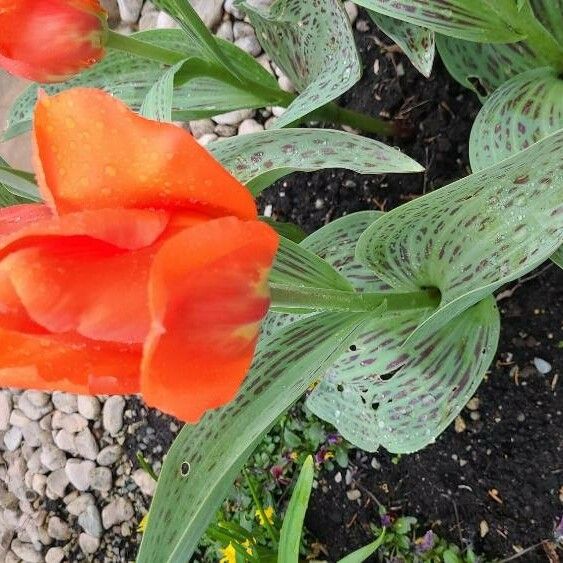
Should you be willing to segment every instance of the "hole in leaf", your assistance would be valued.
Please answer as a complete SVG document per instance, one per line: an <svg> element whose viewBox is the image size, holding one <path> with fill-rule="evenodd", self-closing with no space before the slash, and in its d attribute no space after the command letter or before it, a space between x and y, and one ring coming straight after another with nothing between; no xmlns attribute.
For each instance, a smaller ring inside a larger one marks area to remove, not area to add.
<svg viewBox="0 0 563 563"><path fill-rule="evenodd" d="M371 407L373 410L377 410L379 407L379 403L377 402L373 402L371 406Z"/></svg>
<svg viewBox="0 0 563 563"><path fill-rule="evenodd" d="M472 85L478 93L479 95L483 97L488 96L489 92L487 88L480 78L476 76L468 76L467 79Z"/></svg>
<svg viewBox="0 0 563 563"><path fill-rule="evenodd" d="M340 392L343 392L344 388L342 384L338 384L337 386L337 390Z"/></svg>
<svg viewBox="0 0 563 563"><path fill-rule="evenodd" d="M189 475L191 470L191 466L189 462L187 461L183 461L180 468L180 472L182 477L185 478Z"/></svg>
<svg viewBox="0 0 563 563"><path fill-rule="evenodd" d="M349 350L351 351L355 351L357 350L357 346L353 344L351 346L350 344Z"/></svg>
<svg viewBox="0 0 563 563"><path fill-rule="evenodd" d="M380 375L380 379L383 381L388 381L395 375L396 371L394 372L392 372Z"/></svg>

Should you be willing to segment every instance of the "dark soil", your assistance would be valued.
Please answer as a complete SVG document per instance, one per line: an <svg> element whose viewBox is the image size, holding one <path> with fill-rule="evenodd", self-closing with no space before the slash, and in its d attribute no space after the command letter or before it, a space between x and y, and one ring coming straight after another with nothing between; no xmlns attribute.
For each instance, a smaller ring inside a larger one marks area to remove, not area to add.
<svg viewBox="0 0 563 563"><path fill-rule="evenodd" d="M371 467L372 456L358 452L353 484L363 492L360 501L349 502L344 481L337 484L332 475L325 475L311 501L306 523L310 531L327 547L331 562L373 539L366 524L379 521L375 499L400 515L414 516L451 542L473 543L475 550L488 558L512 556L519 549L553 537L554 522L563 515L563 448L561 382L557 382L563 358L562 340L563 272L554 266L534 273L538 276L520 285L514 293L500 302L503 326L497 358L488 378L478 390L479 408L461 413L468 429L458 434L451 426L435 444L394 464L385 450L375 454L381 469ZM356 35L365 66L364 79L340 101L345 106L376 115L409 117L416 125L416 136L410 140L396 140L392 143L426 167L425 174L361 176L349 171L327 171L311 174L295 174L279 182L262 197L262 204L271 204L275 219L296 222L309 232L344 214L366 209L389 209L468 174L468 142L471 125L480 107L477 98L449 77L439 60L429 81L416 72L404 56L386 47L391 43L370 24L370 31ZM548 561L541 547L520 557L520 562ZM535 356L548 361L554 368L546 375L541 375L532 364ZM489 531L482 538L480 522L485 521Z"/></svg>

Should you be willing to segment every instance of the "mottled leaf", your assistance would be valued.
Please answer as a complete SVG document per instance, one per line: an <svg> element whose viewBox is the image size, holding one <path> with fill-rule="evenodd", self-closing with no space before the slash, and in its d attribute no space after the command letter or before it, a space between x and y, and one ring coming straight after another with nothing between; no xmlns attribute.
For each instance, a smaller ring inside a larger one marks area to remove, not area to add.
<svg viewBox="0 0 563 563"><path fill-rule="evenodd" d="M563 246L560 246L558 250L550 257L553 262L561 268L563 269Z"/></svg>
<svg viewBox="0 0 563 563"><path fill-rule="evenodd" d="M548 68L542 68L525 72L513 78L501 86L487 99L472 128L469 149L472 169L476 172L485 168L526 148L557 130L563 128L563 82L554 71Z"/></svg>
<svg viewBox="0 0 563 563"><path fill-rule="evenodd" d="M299 243L303 241L307 236L304 230L296 224L288 222L281 222L274 220L269 217L260 216L260 220L268 224L282 236L294 242Z"/></svg>
<svg viewBox="0 0 563 563"><path fill-rule="evenodd" d="M434 32L426 28L372 11L370 11L369 15L379 28L398 45L409 59L415 68L425 76L429 77L432 70L435 53L435 36Z"/></svg>
<svg viewBox="0 0 563 563"><path fill-rule="evenodd" d="M343 291L351 291L353 286L327 262L312 252L296 243L282 237L274 266L270 276L270 283L280 286L295 286L342 290Z"/></svg>
<svg viewBox="0 0 563 563"><path fill-rule="evenodd" d="M403 172L419 172L423 170L421 166L398 150L374 140L340 131L319 129L289 129L287 130L271 130L230 138L212 143L207 146L217 159L256 195L276 180L292 172L299 171L314 171L327 168L346 168L362 174L377 174Z"/></svg>
<svg viewBox="0 0 563 563"><path fill-rule="evenodd" d="M319 0L277 0L269 7L254 7L247 1L239 1L239 6L246 11L256 31L258 39L267 53L290 79L300 94L276 122L276 127L284 127L301 118L338 97L358 81L361 75L361 64L355 46L354 38L347 14L339 0L324 0L321 7Z"/></svg>
<svg viewBox="0 0 563 563"><path fill-rule="evenodd" d="M503 2L503 7L496 7L494 3L487 0L403 0L399 1L381 0L355 0L355 3L382 14L418 25L446 35L472 41L485 42L507 42L519 40L523 36L515 31L512 24L519 15L516 2L512 3Z"/></svg>
<svg viewBox="0 0 563 563"><path fill-rule="evenodd" d="M20 170L11 167L4 159L0 157L0 207L23 203L37 202L41 201L34 175L30 173Z"/></svg>
<svg viewBox="0 0 563 563"><path fill-rule="evenodd" d="M515 156L397 208L378 219L361 237L357 249L357 257L394 288L407 291L430 287L439 288L441 295L440 308L410 336L421 340L504 284L521 276L546 260L563 243L563 129Z"/></svg>
<svg viewBox="0 0 563 563"><path fill-rule="evenodd" d="M84 86L100 88L118 97L135 110L139 110L148 92L159 80L166 70L166 65L146 59L135 57L121 51L109 51L102 61L63 83L42 86L49 95L72 87ZM211 116L242 108L255 108L277 103L275 98L265 99L257 95L244 86L237 86L223 81L218 78L199 76L182 84L175 88L171 109L173 120L185 120ZM32 85L21 94L12 107L8 119L8 129L4 135L5 140L20 134L31 128L31 116L36 103L38 86ZM198 58L202 56L196 45L191 45L185 33L181 30L152 30L134 34L135 38L187 54L185 58ZM272 88L277 88L276 80L250 56L229 42L220 40L219 44L240 73Z"/></svg>
<svg viewBox="0 0 563 563"><path fill-rule="evenodd" d="M563 45L563 0L530 0L534 14L559 43L559 44Z"/></svg>
<svg viewBox="0 0 563 563"><path fill-rule="evenodd" d="M307 405L315 414L333 424L345 438L364 450L374 451L381 445L392 453L408 453L417 451L433 441L451 422L475 392L492 360L496 351L500 327L500 319L494 298L490 296L466 310L438 331L418 344L405 347L396 346L401 340L400 323L390 318L387 325L374 319L364 334L354 340L353 349L346 353L332 366L308 399Z"/></svg>
<svg viewBox="0 0 563 563"><path fill-rule="evenodd" d="M245 461L280 414L302 395L310 384L342 350L343 342L358 323L358 314L328 313L307 318L282 330L273 337L260 342L252 367L241 390L234 401L220 409L207 413L197 425L185 426L167 454L150 511L150 515L138 557L138 563L170 562L183 563L189 560L207 526L212 519Z"/></svg>
<svg viewBox="0 0 563 563"><path fill-rule="evenodd" d="M534 53L525 41L503 44L480 43L439 35L436 38L438 51L449 73L464 86L474 91L483 101L497 88L513 77L523 72L546 65L547 61Z"/></svg>

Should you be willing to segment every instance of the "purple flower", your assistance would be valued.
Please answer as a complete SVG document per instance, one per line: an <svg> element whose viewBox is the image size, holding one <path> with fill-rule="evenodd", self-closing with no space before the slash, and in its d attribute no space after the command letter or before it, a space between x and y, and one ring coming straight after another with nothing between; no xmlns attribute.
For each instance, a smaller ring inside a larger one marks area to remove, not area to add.
<svg viewBox="0 0 563 563"><path fill-rule="evenodd" d="M417 554L421 554L425 553L429 551L433 548L435 540L434 533L429 529L423 537L416 540L416 545L415 549Z"/></svg>
<svg viewBox="0 0 563 563"><path fill-rule="evenodd" d="M326 441L328 445L333 445L337 444L341 442L341 436L335 433L329 433L327 436Z"/></svg>
<svg viewBox="0 0 563 563"><path fill-rule="evenodd" d="M563 518L562 516L559 522L554 531L554 536L555 540L559 543L563 543Z"/></svg>
<svg viewBox="0 0 563 563"><path fill-rule="evenodd" d="M392 521L391 517L388 513L380 514L380 518L381 524L383 528L387 528L391 527L392 523Z"/></svg>

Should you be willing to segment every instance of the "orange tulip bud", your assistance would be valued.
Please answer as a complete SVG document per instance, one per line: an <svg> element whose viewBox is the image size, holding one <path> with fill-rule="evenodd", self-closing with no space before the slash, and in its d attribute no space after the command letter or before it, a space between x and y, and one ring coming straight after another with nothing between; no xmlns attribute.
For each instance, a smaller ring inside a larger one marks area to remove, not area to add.
<svg viewBox="0 0 563 563"><path fill-rule="evenodd" d="M12 74L38 82L46 83L63 81L100 60L104 54L104 44L107 33L107 14L97 0L0 0L0 66Z"/></svg>
<svg viewBox="0 0 563 563"><path fill-rule="evenodd" d="M235 396L250 366L263 319L270 304L268 277L278 246L278 234L258 219L255 203L250 193L181 127L140 118L117 99L99 90L79 88L40 98L34 116L35 165L40 188L47 205L30 204L0 209L0 385L93 394L142 394L148 404L190 422L197 421L206 410L224 405Z"/></svg>

